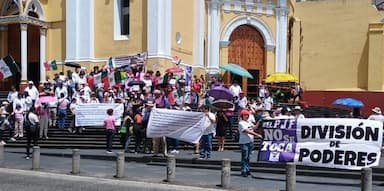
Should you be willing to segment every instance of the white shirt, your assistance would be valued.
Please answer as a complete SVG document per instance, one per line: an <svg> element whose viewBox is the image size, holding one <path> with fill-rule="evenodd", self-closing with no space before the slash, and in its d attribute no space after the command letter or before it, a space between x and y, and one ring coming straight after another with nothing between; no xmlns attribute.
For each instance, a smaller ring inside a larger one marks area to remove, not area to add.
<svg viewBox="0 0 384 191"><path fill-rule="evenodd" d="M234 97L239 97L239 93L241 92L241 87L238 85L231 85L229 89L232 93Z"/></svg>
<svg viewBox="0 0 384 191"><path fill-rule="evenodd" d="M18 96L18 92L17 91L13 92L11 90L8 94L7 99L9 103L13 102Z"/></svg>
<svg viewBox="0 0 384 191"><path fill-rule="evenodd" d="M61 95L62 92L64 94L64 98L66 98L68 95L67 88L61 87L63 88L57 87L56 86L55 93L55 97L57 98L61 98L60 94Z"/></svg>
<svg viewBox="0 0 384 191"><path fill-rule="evenodd" d="M37 125L35 124L39 123L39 119L37 115L35 113L31 112L29 112L28 119L31 123L33 125Z"/></svg>
<svg viewBox="0 0 384 191"><path fill-rule="evenodd" d="M245 109L247 105L248 102L246 97L243 97L242 99L241 97L238 103L239 107L243 109Z"/></svg>
<svg viewBox="0 0 384 191"><path fill-rule="evenodd" d="M24 91L27 91L29 96L31 96L32 100L36 100L38 98L39 94L39 93L36 87L34 86L31 87L33 88L26 87Z"/></svg>
<svg viewBox="0 0 384 191"><path fill-rule="evenodd" d="M383 123L384 123L384 116L381 114L373 114L371 115L366 119L371 120L379 121Z"/></svg>
<svg viewBox="0 0 384 191"><path fill-rule="evenodd" d="M248 129L252 130L252 124L248 121L240 120L238 129L239 131L239 144L253 143L254 139L254 135L248 133L244 130Z"/></svg>
<svg viewBox="0 0 384 191"><path fill-rule="evenodd" d="M268 98L264 99L264 102L265 110L269 111L272 110L273 102L273 101L272 97L266 97Z"/></svg>
<svg viewBox="0 0 384 191"><path fill-rule="evenodd" d="M212 123L211 120L209 120L208 116L203 116L205 117L204 128L205 129L203 135L207 135L211 133L215 133L215 123ZM215 121L216 121L216 117L213 113L209 112L208 113L209 117Z"/></svg>

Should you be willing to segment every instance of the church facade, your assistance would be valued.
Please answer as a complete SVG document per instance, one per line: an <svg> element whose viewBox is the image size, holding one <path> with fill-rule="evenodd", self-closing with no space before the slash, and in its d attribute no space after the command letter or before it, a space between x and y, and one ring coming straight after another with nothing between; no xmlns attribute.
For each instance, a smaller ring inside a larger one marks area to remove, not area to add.
<svg viewBox="0 0 384 191"><path fill-rule="evenodd" d="M327 92L327 96L334 92L382 92L384 88L384 65L381 53L384 46L382 17L380 9L373 5L381 2L369 0L214 0L145 0L141 1L123 0L0 0L0 56L12 55L21 70L20 78L22 83L32 80L36 83L43 81L55 73L72 69L63 64L67 62L76 62L89 69L96 65L103 65L111 56L132 55L143 52L148 53L147 69L163 71L167 68L174 66L175 58L180 59L183 66L192 66L195 74L222 74L226 84L235 79L240 82L244 90L251 96L257 95L257 87L267 75L277 72L286 72L296 75L304 89L310 92ZM235 63L247 69L254 77L254 80L232 75L220 69L220 64ZM44 62L55 59L58 64L58 71L44 71ZM0 90L7 90L13 79L0 82Z"/></svg>

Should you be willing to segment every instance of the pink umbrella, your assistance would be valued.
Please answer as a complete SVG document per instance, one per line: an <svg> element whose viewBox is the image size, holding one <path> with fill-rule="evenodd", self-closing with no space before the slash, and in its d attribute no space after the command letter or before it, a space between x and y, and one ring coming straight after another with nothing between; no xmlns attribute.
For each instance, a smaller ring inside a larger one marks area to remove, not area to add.
<svg viewBox="0 0 384 191"><path fill-rule="evenodd" d="M43 96L39 97L37 102L38 104L45 103L53 102L57 102L57 101L56 97L52 96Z"/></svg>
<svg viewBox="0 0 384 191"><path fill-rule="evenodd" d="M172 67L174 68L169 68L165 71L168 73L179 73L184 71L182 68L178 67Z"/></svg>

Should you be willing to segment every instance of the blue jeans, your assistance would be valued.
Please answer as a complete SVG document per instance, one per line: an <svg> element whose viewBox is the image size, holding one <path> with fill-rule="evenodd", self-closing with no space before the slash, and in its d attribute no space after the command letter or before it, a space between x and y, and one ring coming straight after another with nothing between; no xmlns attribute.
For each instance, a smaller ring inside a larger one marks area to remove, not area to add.
<svg viewBox="0 0 384 191"><path fill-rule="evenodd" d="M241 152L241 172L244 173L249 172L250 170L249 164L250 162L250 156L252 152L253 148L253 144L251 141L250 143L242 144L240 144Z"/></svg>
<svg viewBox="0 0 384 191"><path fill-rule="evenodd" d="M61 129L63 129L65 125L66 111L66 109L59 109L58 112L58 127Z"/></svg>
<svg viewBox="0 0 384 191"><path fill-rule="evenodd" d="M207 135L203 135L201 139L201 147L200 156L201 158L205 158L206 155L208 159L209 157L210 159L212 150L212 145L213 133L211 133Z"/></svg>
<svg viewBox="0 0 384 191"><path fill-rule="evenodd" d="M229 116L227 117L228 121L228 128L230 133L230 137L232 140L233 136L233 127L234 117L233 116Z"/></svg>

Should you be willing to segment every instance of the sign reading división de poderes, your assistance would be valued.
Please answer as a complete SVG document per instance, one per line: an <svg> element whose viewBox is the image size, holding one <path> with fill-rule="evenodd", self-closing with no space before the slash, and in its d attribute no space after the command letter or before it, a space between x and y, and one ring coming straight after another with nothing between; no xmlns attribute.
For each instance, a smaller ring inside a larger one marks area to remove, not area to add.
<svg viewBox="0 0 384 191"><path fill-rule="evenodd" d="M302 165L357 170L368 167L378 166L380 160L383 135L383 124L377 121L360 119L334 118L309 118L305 119L283 119L265 120L262 124L264 135L258 158L259 161L278 162L293 162L298 165Z"/></svg>

